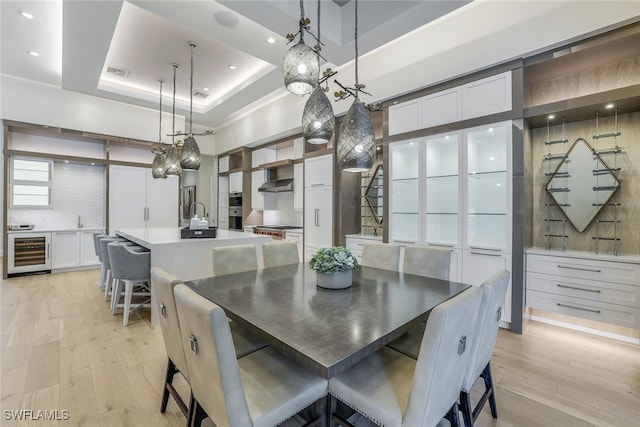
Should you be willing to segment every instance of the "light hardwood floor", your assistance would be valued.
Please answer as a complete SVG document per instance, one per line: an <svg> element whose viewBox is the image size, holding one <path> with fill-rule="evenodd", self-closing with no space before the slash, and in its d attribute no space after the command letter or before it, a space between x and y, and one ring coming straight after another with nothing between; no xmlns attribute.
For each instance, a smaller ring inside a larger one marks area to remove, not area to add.
<svg viewBox="0 0 640 427"><path fill-rule="evenodd" d="M112 316L97 286L98 270L12 278L0 283L1 382L0 425L69 426L184 426L185 419L171 400L166 414L160 414L159 408L166 358L161 332L150 325L148 311L133 315L128 327L122 327L120 315ZM492 363L498 403L499 419L493 421L486 407L476 426L514 426L640 426L640 347L533 322L523 336L501 330ZM69 410L70 420L55 422L41 421L17 422L7 420L5 410ZM186 387L183 383L178 386L186 394Z"/></svg>

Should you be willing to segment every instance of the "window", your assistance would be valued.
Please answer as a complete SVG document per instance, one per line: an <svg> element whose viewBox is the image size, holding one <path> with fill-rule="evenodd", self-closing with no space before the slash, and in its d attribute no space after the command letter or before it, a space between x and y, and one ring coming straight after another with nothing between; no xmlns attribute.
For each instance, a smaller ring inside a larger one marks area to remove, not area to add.
<svg viewBox="0 0 640 427"><path fill-rule="evenodd" d="M51 188L52 162L48 160L40 160L12 158L11 171L12 171L11 178L12 182L11 189L11 207L18 207L29 208L38 207L49 207L51 203Z"/></svg>

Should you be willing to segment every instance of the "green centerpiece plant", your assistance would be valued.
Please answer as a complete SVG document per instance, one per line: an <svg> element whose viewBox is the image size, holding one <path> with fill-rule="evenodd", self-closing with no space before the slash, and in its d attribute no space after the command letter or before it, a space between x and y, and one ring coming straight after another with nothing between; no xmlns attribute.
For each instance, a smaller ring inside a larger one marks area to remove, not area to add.
<svg viewBox="0 0 640 427"><path fill-rule="evenodd" d="M317 285L324 288L333 289L342 289L351 286L352 278L352 270L359 268L357 260L353 255L350 250L344 247L332 247L328 248L321 248L312 258L309 263L310 268L317 272Z"/></svg>

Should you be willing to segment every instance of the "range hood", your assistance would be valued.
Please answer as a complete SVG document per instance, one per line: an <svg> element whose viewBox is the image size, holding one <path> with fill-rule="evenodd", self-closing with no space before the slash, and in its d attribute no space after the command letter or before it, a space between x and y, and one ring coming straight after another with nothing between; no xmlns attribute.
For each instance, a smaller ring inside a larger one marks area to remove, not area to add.
<svg viewBox="0 0 640 427"><path fill-rule="evenodd" d="M261 186L258 189L259 192L274 192L272 193L282 192L293 191L293 179L287 178L288 179L271 180L266 182Z"/></svg>

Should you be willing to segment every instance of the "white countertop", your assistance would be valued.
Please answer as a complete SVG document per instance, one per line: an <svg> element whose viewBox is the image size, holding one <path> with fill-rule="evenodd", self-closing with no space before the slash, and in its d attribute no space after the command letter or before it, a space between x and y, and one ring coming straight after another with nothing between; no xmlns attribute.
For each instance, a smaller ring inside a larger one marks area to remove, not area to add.
<svg viewBox="0 0 640 427"><path fill-rule="evenodd" d="M41 228L25 229L7 230L7 234L20 233L32 233L53 232L71 232L86 231L90 232L97 231L103 231L103 228L95 228L85 227L83 228Z"/></svg>
<svg viewBox="0 0 640 427"><path fill-rule="evenodd" d="M382 236L367 235L359 234L349 234L345 235L345 238L351 238L364 239L376 241L382 241Z"/></svg>
<svg viewBox="0 0 640 427"><path fill-rule="evenodd" d="M161 245L188 244L209 241L207 242L233 240L240 240L237 244L242 244L241 240L251 240L261 237L267 239L271 239L267 236L260 236L252 233L246 233L237 231L218 229L216 238L204 238L182 239L180 233L181 227L158 227L154 228L140 228L120 229L116 230L116 234L133 241L146 247L149 245Z"/></svg>

